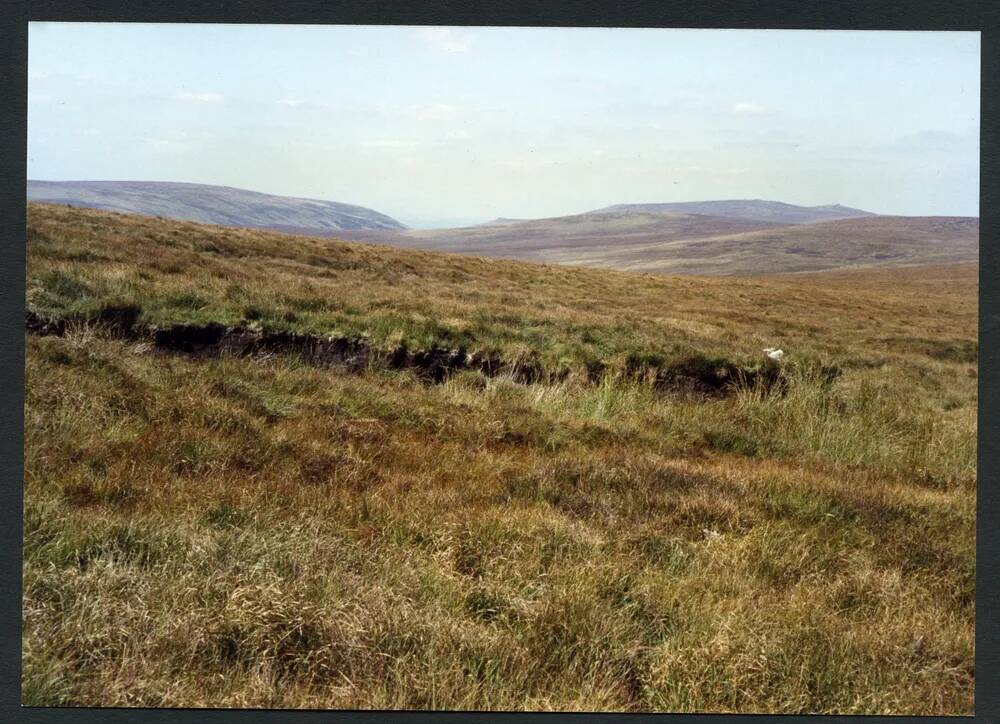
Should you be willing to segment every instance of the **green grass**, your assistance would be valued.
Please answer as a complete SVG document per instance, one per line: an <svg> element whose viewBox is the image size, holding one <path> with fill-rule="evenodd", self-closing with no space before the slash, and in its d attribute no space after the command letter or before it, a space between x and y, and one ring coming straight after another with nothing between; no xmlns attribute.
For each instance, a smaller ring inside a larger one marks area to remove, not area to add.
<svg viewBox="0 0 1000 724"><path fill-rule="evenodd" d="M976 363L925 344L879 345L880 337L934 339L964 351L976 337L975 270L961 268L771 280L674 279L477 260L43 207L30 209L28 304L57 318L75 319L64 336L26 336L24 591L22 700L32 705L930 714L971 714L974 682ZM465 343L514 355L531 353L570 372L531 384L466 370L436 384L376 365L357 374L311 366L292 355L201 359L153 352L143 339L122 339L78 320L110 303L135 304L155 323L241 320L251 304L274 323L289 310L327 334L326 319L352 318L357 332L388 343ZM729 395L707 396L657 387L655 375L633 373L696 355L759 365L759 348L776 340L789 354L783 394L750 384ZM588 375L586 361L606 363L605 373ZM843 373L831 381L819 367L836 364Z"/></svg>

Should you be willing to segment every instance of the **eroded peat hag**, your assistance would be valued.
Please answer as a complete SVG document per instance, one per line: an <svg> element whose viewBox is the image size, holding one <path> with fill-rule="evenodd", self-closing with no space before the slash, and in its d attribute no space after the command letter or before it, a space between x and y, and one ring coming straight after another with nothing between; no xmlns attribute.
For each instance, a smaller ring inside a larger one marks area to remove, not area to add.
<svg viewBox="0 0 1000 724"><path fill-rule="evenodd" d="M526 385L539 380L545 375L536 364L523 360L506 363L498 353L471 353L463 349L434 348L414 351L402 346L382 352L375 351L363 340L320 336L283 331L272 332L250 327L227 327L220 324L180 324L167 327L139 327L134 324L139 312L123 318L115 313L101 313L91 320L44 319L30 310L25 314L25 329L32 334L61 336L76 327L139 343L148 342L152 351L184 355L196 358L243 357L260 357L275 354L291 355L312 366L337 368L356 373L364 372L372 364L391 370L414 370L422 380L440 383L459 371L472 370L490 377L503 375Z"/></svg>
<svg viewBox="0 0 1000 724"><path fill-rule="evenodd" d="M968 714L974 690L977 268L973 265L764 278L700 279L542 266L45 206L29 208L26 341L23 695L26 704L113 706Z"/></svg>
<svg viewBox="0 0 1000 724"><path fill-rule="evenodd" d="M425 350L408 350L404 345L385 351L374 350L364 339L347 339L281 331L273 332L246 326L228 327L214 323L198 325L180 324L162 328L136 326L140 311L137 307L104 307L93 319L45 319L29 309L25 315L25 329L33 334L62 336L73 327L89 327L114 337L149 343L153 351L201 357L258 357L271 354L293 355L308 364L321 367L335 367L359 374L373 365L392 370L413 370L423 380L440 384L459 371L474 371L489 377L503 376L522 384L562 382L570 374L566 368L555 371L546 370L534 359L505 360L499 352L470 352L465 349L433 348ZM668 365L662 358L641 358L631 355L621 369L602 362L593 363L588 370L587 380L599 384L605 375L646 382L657 391L720 396L734 394L740 389L758 387L766 393L787 391L787 378L782 366L765 364L739 365L726 359L690 356ZM823 366L822 370L829 383L839 375L838 368Z"/></svg>

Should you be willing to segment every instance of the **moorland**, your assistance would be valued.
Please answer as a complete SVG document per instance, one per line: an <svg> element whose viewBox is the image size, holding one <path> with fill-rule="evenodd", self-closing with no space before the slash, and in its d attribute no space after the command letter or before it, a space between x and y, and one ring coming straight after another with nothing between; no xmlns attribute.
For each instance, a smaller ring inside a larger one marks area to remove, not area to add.
<svg viewBox="0 0 1000 724"><path fill-rule="evenodd" d="M978 265L973 262L791 274L699 277L540 264L30 203L27 245L23 662L23 702L30 705L935 714L971 714L974 682ZM784 350L778 362L764 357L764 347ZM874 223L868 218L803 226Z"/></svg>

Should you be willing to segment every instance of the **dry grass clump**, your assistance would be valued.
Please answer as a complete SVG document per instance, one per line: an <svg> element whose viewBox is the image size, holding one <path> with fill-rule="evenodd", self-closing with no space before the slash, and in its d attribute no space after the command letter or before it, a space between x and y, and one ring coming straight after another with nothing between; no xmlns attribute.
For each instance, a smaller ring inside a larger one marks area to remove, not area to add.
<svg viewBox="0 0 1000 724"><path fill-rule="evenodd" d="M467 370L431 385L412 372L375 368L356 374L311 366L292 356L205 359L165 354L78 322L64 336L26 337L23 701L27 704L129 706L968 714L973 708L976 381L965 343L976 339L974 272L961 269L913 271L887 292L884 272L804 281L667 279L459 258L57 209L33 208L29 260L29 302L72 317L65 278L78 279L104 305L113 278L138 280L135 295L115 297L156 315L168 289L196 291L208 305L198 315L226 317L226 283L250 284L265 300L310 279L318 308L356 307L358 329L373 335L387 315L426 320L507 352L534 350L552 365L548 345L587 349L569 375L528 384ZM660 344L732 359L749 358L775 335L795 363L782 395L747 386L728 396L680 394L627 374L625 361ZM879 344L881 337L916 337L945 345ZM590 355L609 366L594 379L584 365ZM833 381L816 372L822 363L841 367ZM316 268L336 272L336 282L317 282ZM765 321L780 298L788 316ZM45 282L53 268L64 282Z"/></svg>

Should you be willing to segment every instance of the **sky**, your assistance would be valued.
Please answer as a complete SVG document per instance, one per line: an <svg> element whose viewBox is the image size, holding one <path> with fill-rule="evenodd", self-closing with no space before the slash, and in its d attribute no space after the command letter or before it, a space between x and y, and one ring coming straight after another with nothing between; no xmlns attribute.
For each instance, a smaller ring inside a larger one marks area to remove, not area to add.
<svg viewBox="0 0 1000 724"><path fill-rule="evenodd" d="M282 195L317 198L368 206L418 228L476 223L499 217L543 217L584 212L613 204L757 198L807 205L839 203L880 213L912 215L979 215L980 35L970 32L797 31L359 26L34 23L29 24L28 178L48 180L160 180L226 185Z"/></svg>

